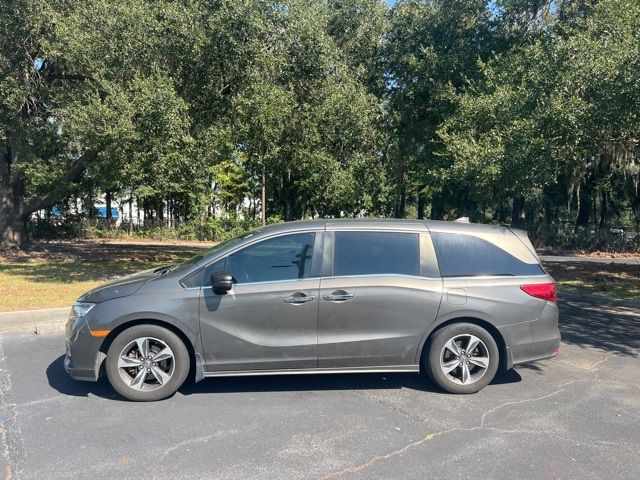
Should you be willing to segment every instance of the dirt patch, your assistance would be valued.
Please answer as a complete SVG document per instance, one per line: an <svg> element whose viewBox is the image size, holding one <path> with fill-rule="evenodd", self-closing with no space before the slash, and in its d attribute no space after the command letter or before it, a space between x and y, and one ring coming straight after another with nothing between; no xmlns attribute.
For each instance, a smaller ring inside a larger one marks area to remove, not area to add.
<svg viewBox="0 0 640 480"><path fill-rule="evenodd" d="M124 262L128 261L139 262L145 262L168 261L187 258L216 244L212 242L156 242L136 241L128 242L113 240L80 240L76 241L59 241L33 244L28 250L0 252L0 263L43 262Z"/></svg>
<svg viewBox="0 0 640 480"><path fill-rule="evenodd" d="M599 251L575 250L569 250L547 247L543 247L535 249L539 255L570 256L576 256L588 258L609 258L632 259L640 257L640 251L632 252L621 252Z"/></svg>

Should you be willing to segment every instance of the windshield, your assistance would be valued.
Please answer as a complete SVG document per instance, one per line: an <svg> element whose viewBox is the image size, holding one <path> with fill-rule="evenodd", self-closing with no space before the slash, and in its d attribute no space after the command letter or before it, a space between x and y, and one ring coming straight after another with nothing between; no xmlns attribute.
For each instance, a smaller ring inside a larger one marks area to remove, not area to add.
<svg viewBox="0 0 640 480"><path fill-rule="evenodd" d="M194 256L182 263L175 266L171 271L176 271L185 269L196 264L206 257L207 257L229 246L242 240L250 237L254 235L255 230L231 238L224 241L218 244L213 247L202 252Z"/></svg>

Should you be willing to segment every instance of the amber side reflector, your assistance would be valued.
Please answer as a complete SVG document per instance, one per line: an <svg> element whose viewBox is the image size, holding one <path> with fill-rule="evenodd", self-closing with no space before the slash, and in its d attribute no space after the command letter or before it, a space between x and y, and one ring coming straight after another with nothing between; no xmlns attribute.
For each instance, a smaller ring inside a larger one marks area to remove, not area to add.
<svg viewBox="0 0 640 480"><path fill-rule="evenodd" d="M106 337L110 332L110 330L91 330L90 332L92 337Z"/></svg>

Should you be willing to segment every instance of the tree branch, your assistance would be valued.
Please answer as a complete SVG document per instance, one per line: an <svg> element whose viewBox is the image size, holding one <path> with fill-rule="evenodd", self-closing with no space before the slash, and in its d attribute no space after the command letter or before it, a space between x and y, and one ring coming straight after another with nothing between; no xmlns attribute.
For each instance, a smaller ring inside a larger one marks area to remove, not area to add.
<svg viewBox="0 0 640 480"><path fill-rule="evenodd" d="M43 195L31 197L25 200L24 204L23 215L29 215L38 210L52 206L67 192L67 183L76 181L84 171L88 164L92 162L97 156L99 152L98 150L89 150L74 161L67 171L64 176L50 191Z"/></svg>

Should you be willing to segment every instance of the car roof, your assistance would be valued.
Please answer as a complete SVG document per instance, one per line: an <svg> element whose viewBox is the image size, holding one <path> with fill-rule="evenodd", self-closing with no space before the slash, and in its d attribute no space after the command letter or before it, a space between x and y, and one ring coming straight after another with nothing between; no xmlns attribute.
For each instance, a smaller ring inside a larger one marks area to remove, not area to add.
<svg viewBox="0 0 640 480"><path fill-rule="evenodd" d="M429 230L435 232L464 233L470 234L474 233L480 235L484 233L503 233L509 230L507 226L482 224L466 222L444 221L417 219L366 218L339 218L335 219L300 220L274 224L258 228L255 232L257 235L293 231L316 229L380 228L393 230L395 228L402 230L406 229Z"/></svg>
<svg viewBox="0 0 640 480"><path fill-rule="evenodd" d="M538 258L524 233L524 241L518 233L505 226L471 223L465 220L461 221L446 221L415 219L378 219L368 218L346 219L324 219L293 221L265 226L257 229L251 237L254 239L280 233L325 229L334 231L356 229L361 230L422 231L436 233L463 234L483 239L505 250L526 263L538 263Z"/></svg>

